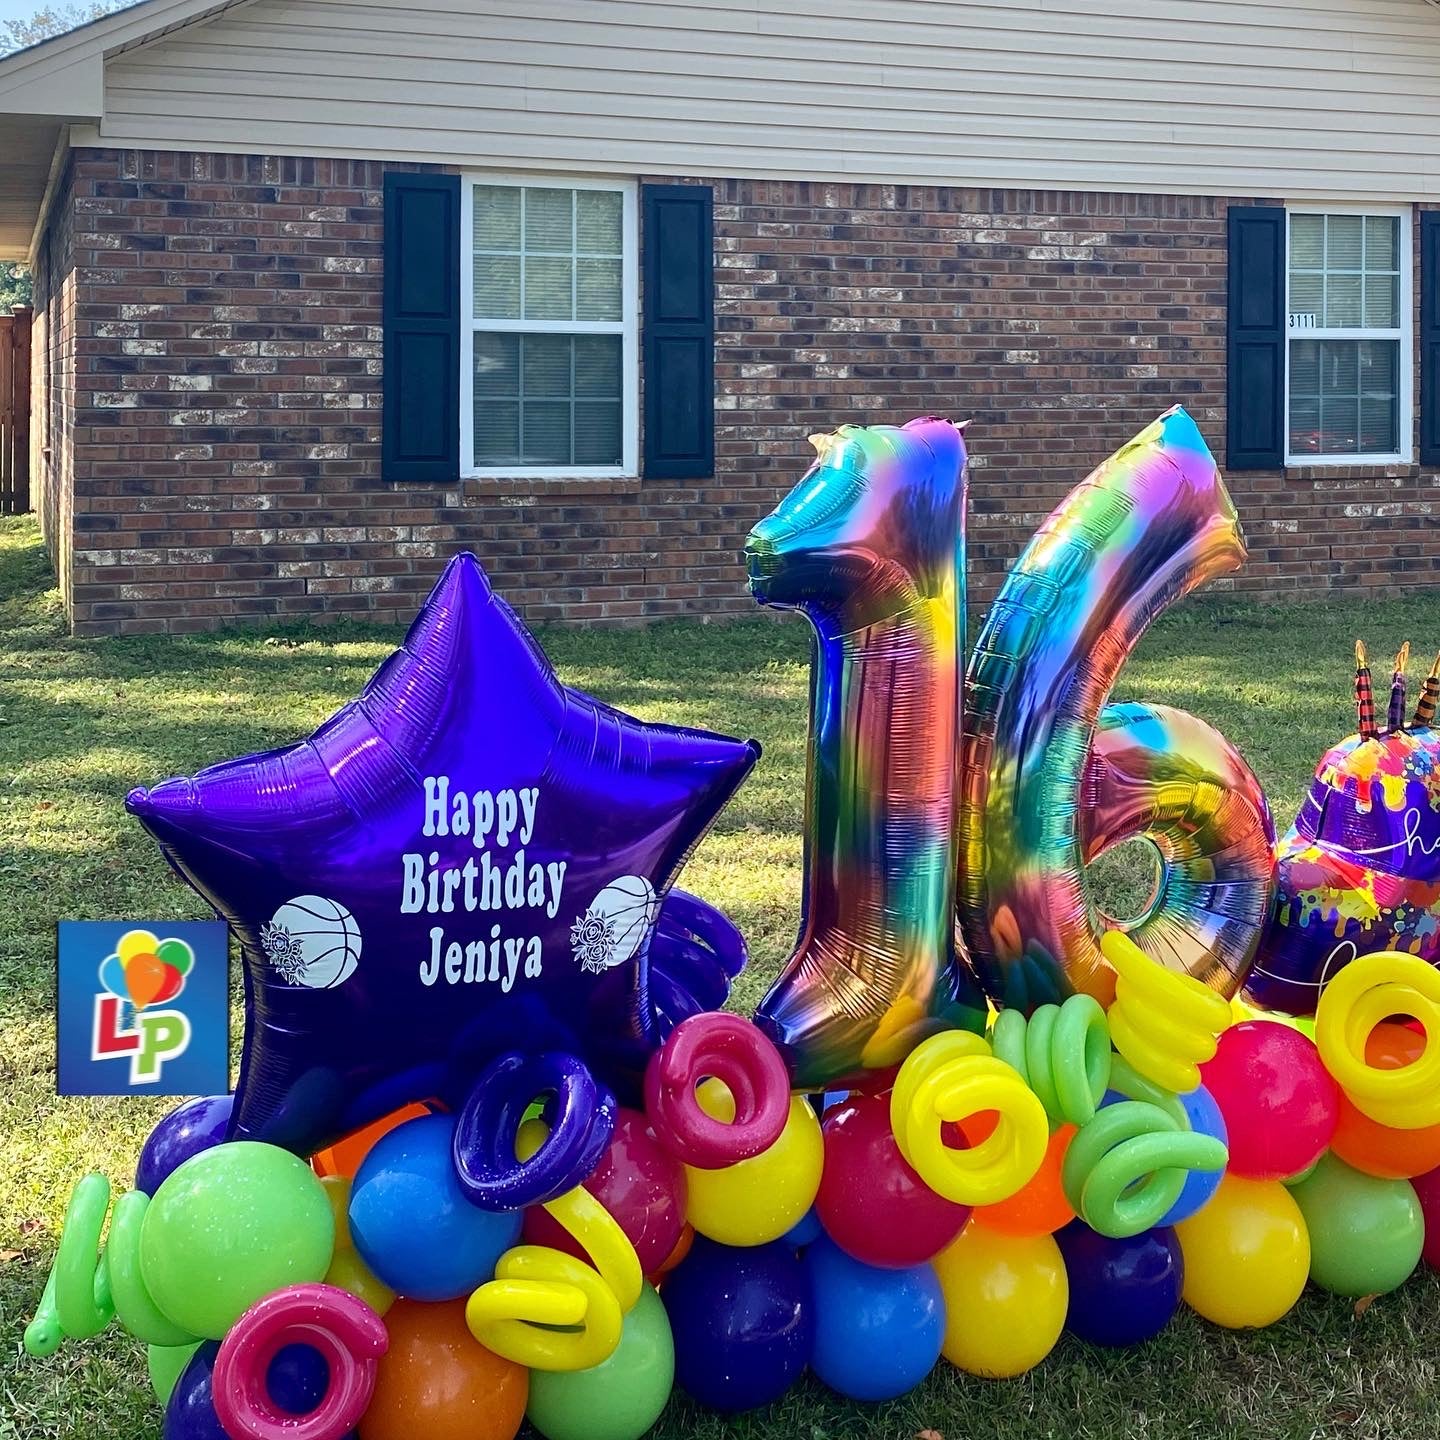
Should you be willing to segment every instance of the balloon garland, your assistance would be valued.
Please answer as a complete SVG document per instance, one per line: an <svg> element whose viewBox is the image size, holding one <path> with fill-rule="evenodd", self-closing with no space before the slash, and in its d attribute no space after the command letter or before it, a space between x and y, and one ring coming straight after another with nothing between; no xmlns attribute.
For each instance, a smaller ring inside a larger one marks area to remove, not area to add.
<svg viewBox="0 0 1440 1440"><path fill-rule="evenodd" d="M1112 457L1046 522L995 602L971 666L962 732L964 442L958 427L932 419L820 437L816 464L748 544L756 597L804 612L816 628L804 918L794 954L752 1022L720 1011L747 956L726 917L671 886L685 855L756 758L751 744L634 722L560 685L469 556L452 563L405 644L355 703L303 745L133 794L131 804L182 875L225 910L246 948L248 1037L239 1093L182 1104L145 1141L133 1190L114 1201L104 1176L81 1177L24 1348L39 1359L118 1324L145 1342L167 1440L511 1440L526 1418L548 1440L639 1440L678 1385L726 1413L772 1403L808 1368L839 1395L870 1402L904 1394L940 1361L997 1380L1040 1364L1065 1328L1092 1345L1138 1345L1162 1331L1182 1302L1221 1327L1267 1326L1289 1311L1308 1281L1339 1295L1380 1295L1440 1255L1440 984L1428 944L1378 943L1440 929L1440 901L1416 911L1440 810L1439 661L1407 731L1402 650L1382 734L1362 649L1357 670L1358 733L1323 760L1308 810L1276 852L1266 798L1234 747L1196 718L1159 706L1105 705L1114 672L1155 613L1244 554L1233 509L1197 430L1175 409ZM1134 834L1156 845L1163 878L1144 916L1118 926L1088 898L1085 864ZM492 663L511 677L530 724L511 751L473 717L476 674ZM1229 1002L1260 952L1247 993L1319 1001L1313 1025ZM1383 826L1361 876L1333 843L1358 814ZM1344 954L1293 943L1314 911L1353 947ZM387 870L375 836L405 837L418 817L432 850L396 851ZM1370 930L1352 937L1349 884L1377 897Z"/></svg>

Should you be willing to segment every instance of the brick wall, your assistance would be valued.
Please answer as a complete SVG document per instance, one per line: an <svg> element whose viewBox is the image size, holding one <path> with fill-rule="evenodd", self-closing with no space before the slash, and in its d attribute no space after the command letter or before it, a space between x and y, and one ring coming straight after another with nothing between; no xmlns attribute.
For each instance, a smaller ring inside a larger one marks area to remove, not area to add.
<svg viewBox="0 0 1440 1440"><path fill-rule="evenodd" d="M73 251L74 208L72 172L67 170L57 191L51 222L37 255L33 275L33 313L31 339L31 386L30 469L32 494L44 536L49 547L65 602L69 604L73 572L73 521L77 287Z"/></svg>
<svg viewBox="0 0 1440 1440"><path fill-rule="evenodd" d="M1184 401L1223 458L1225 199L717 180L717 476L705 482L474 481L447 487L394 486L380 475L381 166L378 162L81 150L72 163L76 274L75 558L69 591L76 632L190 630L257 617L352 614L406 620L446 556L465 546L478 551L500 590L532 619L568 618L620 623L658 615L750 613L737 553L745 533L809 463L805 435L850 420L901 420L922 411L972 417L972 595L983 603L1042 516L1084 472L1171 402ZM1433 474L1405 468L1230 477L1253 550L1238 588L1280 596L1358 585L1433 583L1440 571Z"/></svg>

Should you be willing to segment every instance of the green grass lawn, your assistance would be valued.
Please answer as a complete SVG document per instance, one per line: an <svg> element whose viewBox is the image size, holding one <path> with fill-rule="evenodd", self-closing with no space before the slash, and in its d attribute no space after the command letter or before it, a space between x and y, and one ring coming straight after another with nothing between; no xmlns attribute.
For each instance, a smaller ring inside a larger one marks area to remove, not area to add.
<svg viewBox="0 0 1440 1440"><path fill-rule="evenodd" d="M0 520L0 1186L0 1437L126 1440L160 1435L160 1415L145 1384L141 1349L116 1332L38 1363L19 1354L20 1335L40 1292L70 1184L95 1167L128 1185L141 1141L163 1106L122 1100L57 1100L54 1093L53 1016L54 922L59 918L206 917L201 902L172 876L120 802L130 786L298 738L359 690L400 632L335 627L164 639L71 640L65 636L51 577L30 521ZM1260 1334L1232 1336L1183 1313L1161 1339L1129 1352L1103 1352L1066 1338L1042 1367L1016 1382L982 1383L941 1367L912 1397L876 1408L843 1404L808 1380L772 1410L726 1422L677 1399L655 1433L667 1440L730 1435L778 1440L913 1436L927 1428L947 1437L1154 1437L1434 1437L1440 1430L1435 1337L1440 1331L1440 1281L1426 1272L1357 1316L1351 1303L1310 1293L1285 1322ZM642 716L759 737L766 753L681 882L725 908L745 931L755 957L735 1002L749 1008L788 953L796 920L800 873L808 650L804 624L757 622L713 627L679 623L626 632L548 631L542 640L567 681ZM1320 752L1352 727L1350 649L1357 633L1383 658L1408 637L1424 657L1440 644L1440 602L1430 597L1286 607L1192 600L1156 624L1123 676L1116 696L1181 705L1216 724L1240 747L1265 782L1281 827L1288 823ZM1111 885L1135 885L1122 870Z"/></svg>

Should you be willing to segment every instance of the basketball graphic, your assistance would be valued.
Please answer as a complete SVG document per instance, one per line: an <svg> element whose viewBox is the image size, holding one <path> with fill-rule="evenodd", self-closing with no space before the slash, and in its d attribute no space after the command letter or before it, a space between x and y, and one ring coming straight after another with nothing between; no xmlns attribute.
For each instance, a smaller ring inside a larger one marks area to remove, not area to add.
<svg viewBox="0 0 1440 1440"><path fill-rule="evenodd" d="M361 934L351 912L336 901L313 895L302 895L280 906L268 924L262 927L261 941L266 957L279 976L288 984L319 989L337 987L355 971L361 950Z"/></svg>
<svg viewBox="0 0 1440 1440"><path fill-rule="evenodd" d="M644 943L658 910L658 898L649 880L638 876L622 876L599 891L583 914L571 926L571 939L574 956L585 972L598 973L624 963L633 957Z"/></svg>

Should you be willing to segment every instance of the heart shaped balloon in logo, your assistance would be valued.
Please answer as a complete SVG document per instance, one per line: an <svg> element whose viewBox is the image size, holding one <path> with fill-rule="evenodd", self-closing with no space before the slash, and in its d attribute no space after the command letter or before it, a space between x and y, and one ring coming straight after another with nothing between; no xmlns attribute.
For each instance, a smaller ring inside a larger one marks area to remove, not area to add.
<svg viewBox="0 0 1440 1440"><path fill-rule="evenodd" d="M126 802L180 873L228 920L244 950L247 1031L230 1137L263 1140L307 1154L413 1100L436 1099L457 1109L482 1088L509 1117L519 1094L551 1096L552 1143L525 1166L526 1181L505 1203L531 1203L572 1178L606 1141L615 1106L604 1081L639 1072L685 1003L671 992L695 966L680 962L660 1003L651 993L649 948L663 898L691 850L756 761L756 743L638 721L561 684L533 639L490 587L477 560L467 553L451 561L403 643L359 696L302 742L133 792ZM457 1131L484 1135L490 1117L469 1115ZM708 983L724 989L727 963L717 956ZM514 1137L488 1137L512 1159Z"/></svg>

